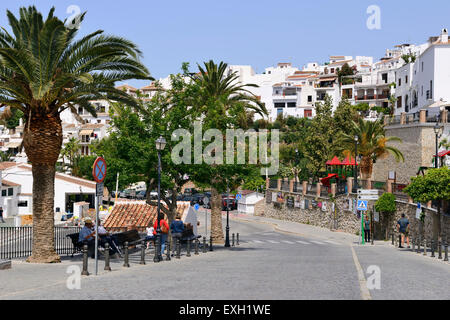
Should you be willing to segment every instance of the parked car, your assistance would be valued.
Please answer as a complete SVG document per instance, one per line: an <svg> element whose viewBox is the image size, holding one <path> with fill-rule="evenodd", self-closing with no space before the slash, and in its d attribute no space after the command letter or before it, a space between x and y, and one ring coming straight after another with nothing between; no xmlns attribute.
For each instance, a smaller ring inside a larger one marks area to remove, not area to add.
<svg viewBox="0 0 450 320"><path fill-rule="evenodd" d="M158 198L158 194L156 190L154 190L150 192L150 195L151 199L156 199Z"/></svg>
<svg viewBox="0 0 450 320"><path fill-rule="evenodd" d="M191 196L198 193L198 191L194 188L186 188L184 191L184 195L191 195Z"/></svg>
<svg viewBox="0 0 450 320"><path fill-rule="evenodd" d="M145 200L146 198L146 190L141 190L143 191L139 191L136 195L136 199L141 200Z"/></svg>
<svg viewBox="0 0 450 320"><path fill-rule="evenodd" d="M226 198L226 197L222 199L222 211L226 211L227 209L227 202L230 211L237 210L237 202L235 198L230 197Z"/></svg>
<svg viewBox="0 0 450 320"><path fill-rule="evenodd" d="M195 205L197 202L199 205L203 205L203 198L206 196L203 194L196 194L192 196L193 198L192 202L191 200L191 205Z"/></svg>

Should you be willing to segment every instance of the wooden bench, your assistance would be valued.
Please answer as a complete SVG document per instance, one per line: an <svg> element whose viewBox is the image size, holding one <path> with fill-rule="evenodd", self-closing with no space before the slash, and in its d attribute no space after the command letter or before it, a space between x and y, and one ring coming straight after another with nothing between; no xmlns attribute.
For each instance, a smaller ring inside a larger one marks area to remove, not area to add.
<svg viewBox="0 0 450 320"><path fill-rule="evenodd" d="M79 239L79 233L74 233L66 236L67 237L71 239L73 247L72 257L73 257L75 253L82 252L83 247L83 243L78 241Z"/></svg>

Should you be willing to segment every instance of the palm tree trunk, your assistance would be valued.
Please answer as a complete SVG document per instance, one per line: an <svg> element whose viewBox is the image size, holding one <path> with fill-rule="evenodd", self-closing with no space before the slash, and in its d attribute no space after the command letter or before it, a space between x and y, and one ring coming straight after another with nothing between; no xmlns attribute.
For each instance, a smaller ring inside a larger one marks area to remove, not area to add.
<svg viewBox="0 0 450 320"><path fill-rule="evenodd" d="M49 263L60 262L60 258L57 254L55 249L54 234L54 196L55 166L61 150L62 140L62 130L61 121L58 115L31 113L31 118L26 119L26 125L24 131L23 145L29 160L32 164L33 186L33 249L32 256L27 259L28 262L39 263Z"/></svg>
<svg viewBox="0 0 450 320"><path fill-rule="evenodd" d="M371 178L372 174L373 165L373 161L370 157L364 156L361 160L361 175L363 180L367 180Z"/></svg>
<svg viewBox="0 0 450 320"><path fill-rule="evenodd" d="M27 259L27 262L40 263L49 263L60 262L60 258L55 251L54 230L54 213L53 209L54 205L54 190L55 168L54 166L39 164L34 164L32 168L33 180L33 247L32 256Z"/></svg>
<svg viewBox="0 0 450 320"><path fill-rule="evenodd" d="M211 188L211 235L214 243L218 243L223 244L224 242L224 237L222 225L222 200L221 195L216 188Z"/></svg>

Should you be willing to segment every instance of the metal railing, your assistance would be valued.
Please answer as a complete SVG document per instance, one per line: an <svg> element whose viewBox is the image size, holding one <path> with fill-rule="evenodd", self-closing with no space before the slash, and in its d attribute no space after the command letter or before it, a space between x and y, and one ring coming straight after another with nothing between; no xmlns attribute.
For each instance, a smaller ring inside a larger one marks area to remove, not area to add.
<svg viewBox="0 0 450 320"><path fill-rule="evenodd" d="M303 183L301 182L294 182L294 188L293 188L294 190L293 191L297 193L302 193L303 189Z"/></svg>
<svg viewBox="0 0 450 320"><path fill-rule="evenodd" d="M317 183L311 183L313 184L308 184L307 189L307 194L316 195L317 191Z"/></svg>
<svg viewBox="0 0 450 320"><path fill-rule="evenodd" d="M269 188L272 189L277 189L278 185L278 180L274 179L270 179L269 184Z"/></svg>
<svg viewBox="0 0 450 320"><path fill-rule="evenodd" d="M345 180L338 180L336 184L336 195L340 195L348 193L347 186L347 181Z"/></svg>
<svg viewBox="0 0 450 320"><path fill-rule="evenodd" d="M289 184L289 180L282 180L281 186L281 190L284 191L288 191L288 192L290 191Z"/></svg>
<svg viewBox="0 0 450 320"><path fill-rule="evenodd" d="M6 259L26 257L32 255L33 239L33 227L0 227L0 259ZM73 247L72 240L67 235L80 232L81 227L57 227L54 228L54 232L55 248L58 255L71 255L73 252Z"/></svg>

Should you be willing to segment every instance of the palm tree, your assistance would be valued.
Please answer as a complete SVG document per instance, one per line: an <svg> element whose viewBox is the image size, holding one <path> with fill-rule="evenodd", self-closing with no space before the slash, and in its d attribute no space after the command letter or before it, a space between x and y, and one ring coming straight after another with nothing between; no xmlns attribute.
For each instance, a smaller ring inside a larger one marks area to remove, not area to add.
<svg viewBox="0 0 450 320"><path fill-rule="evenodd" d="M96 117L96 111L89 101L104 99L119 101L138 107L136 100L114 87L115 82L130 79L151 79L148 70L139 61L140 52L134 43L120 37L104 35L101 29L76 40L77 29L66 27L63 21L54 16L54 7L50 11L45 21L34 6L20 9L20 17L16 18L9 10L7 15L12 31L12 35L4 29L0 32L0 107L18 109L24 113L24 124L23 145L28 158L32 165L33 183L33 254L27 261L39 263L59 262L60 258L56 253L54 243L54 191L55 165L60 153L63 138L60 113L67 109L76 114L76 105L82 107ZM82 23L85 12L76 19Z"/></svg>
<svg viewBox="0 0 450 320"><path fill-rule="evenodd" d="M239 84L238 77L235 72L231 72L227 73L227 64L223 62L217 64L210 60L209 62L205 62L203 67L198 64L199 74L192 76L194 84L198 86L199 91L193 103L199 116L201 116L208 127L218 129L224 133L226 129L236 127L242 124L242 115L246 112L254 112L264 117L268 114L264 104L260 102L258 98L245 87L258 87L254 84ZM220 173L211 177L211 232L213 240L215 243L223 242L223 236L221 210L221 196L219 186L223 189L226 184L226 180L232 180L232 177L227 177L225 172L219 171ZM232 187L232 181L229 186Z"/></svg>
<svg viewBox="0 0 450 320"><path fill-rule="evenodd" d="M360 168L361 168L362 179L368 180L372 175L373 163L378 159L382 159L388 157L390 153L394 156L397 162L404 161L404 157L401 151L394 147L386 145L390 142L401 142L402 140L397 137L386 137L384 126L381 119L374 122L359 119L357 123L352 120L352 127L351 134L342 134L339 143L343 149L343 154L346 156L350 156L355 154L355 142L354 137L358 136L358 154L362 156Z"/></svg>

